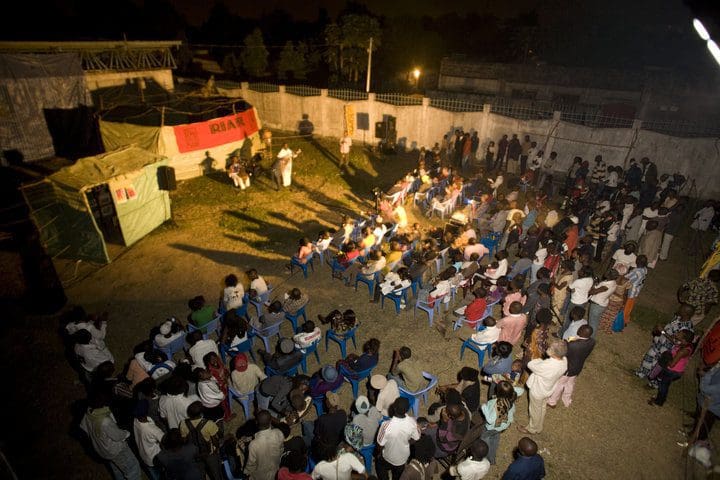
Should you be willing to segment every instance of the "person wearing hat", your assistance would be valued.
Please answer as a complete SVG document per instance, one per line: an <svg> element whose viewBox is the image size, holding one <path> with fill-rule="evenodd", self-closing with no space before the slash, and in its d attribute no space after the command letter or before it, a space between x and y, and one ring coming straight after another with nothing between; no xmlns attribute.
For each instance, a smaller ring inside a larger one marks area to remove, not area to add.
<svg viewBox="0 0 720 480"><path fill-rule="evenodd" d="M172 316L159 326L159 333L154 337L154 341L158 348L162 348L170 344L185 334L184 327Z"/></svg>
<svg viewBox="0 0 720 480"><path fill-rule="evenodd" d="M308 447L312 447L313 452L322 452L324 448L328 446L335 447L344 439L344 432L347 421L347 412L339 407L340 403L338 395L333 392L326 392L325 397L325 403L327 408L327 412L319 416L314 422L306 421L302 423L302 427L303 437Z"/></svg>
<svg viewBox="0 0 720 480"><path fill-rule="evenodd" d="M133 425L133 432L139 455L145 469L150 479L156 479L160 478L160 472L155 466L154 461L155 457L161 450L161 443L164 433L154 422L148 415L149 411L149 402L145 399L137 401L133 414L134 418Z"/></svg>
<svg viewBox="0 0 720 480"><path fill-rule="evenodd" d="M269 367L282 374L290 370L298 365L302 359L303 354L301 350L296 350L293 340L288 338L282 338L278 343L275 353L271 354L261 349L258 350L258 353L267 367Z"/></svg>
<svg viewBox="0 0 720 480"><path fill-rule="evenodd" d="M231 373L231 383L234 390L241 394L248 394L254 391L260 383L267 378L266 374L256 364L248 362L248 358L246 353L240 353L233 359L233 369Z"/></svg>
<svg viewBox="0 0 720 480"><path fill-rule="evenodd" d="M389 416L389 408L400 395L399 389L396 381L392 379L388 380L384 375L376 374L371 377L370 384L372 388L378 391L376 399L376 408L381 412L383 416Z"/></svg>
<svg viewBox="0 0 720 480"><path fill-rule="evenodd" d="M367 397L363 395L359 395L354 404L357 414L354 415L351 423L359 426L363 432L363 442L364 446L370 445L374 443L376 434L379 427L379 422L382 420L383 416L376 407L372 405Z"/></svg>
<svg viewBox="0 0 720 480"><path fill-rule="evenodd" d="M410 406L409 400L403 397L397 397L392 405L392 418L382 423L379 429L377 437L377 445L382 448L376 466L377 475L379 480L388 480L391 471L393 479L399 479L410 456L410 440L416 441L420 439L420 430L415 419L407 414Z"/></svg>
<svg viewBox="0 0 720 480"><path fill-rule="evenodd" d="M311 378L309 382L310 396L314 398L323 398L327 392L337 390L342 385L344 378L333 365L325 365L322 369L315 373Z"/></svg>

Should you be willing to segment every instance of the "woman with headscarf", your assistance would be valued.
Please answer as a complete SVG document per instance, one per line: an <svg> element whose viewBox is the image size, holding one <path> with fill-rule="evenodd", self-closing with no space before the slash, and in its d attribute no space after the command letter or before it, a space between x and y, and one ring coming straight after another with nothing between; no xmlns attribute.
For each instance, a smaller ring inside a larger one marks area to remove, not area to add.
<svg viewBox="0 0 720 480"><path fill-rule="evenodd" d="M489 448L487 458L491 464L495 464L495 457L499 444L500 433L506 430L512 423L514 419L515 407L515 402L517 398L517 394L511 383L507 381L502 381L497 384L495 391L496 396L480 407L485 421L484 430L480 438L487 443Z"/></svg>
<svg viewBox="0 0 720 480"><path fill-rule="evenodd" d="M215 352L211 352L202 357L207 369L215 380L216 380L221 392L227 397L228 393L228 382L230 378L230 373L226 366L222 362L219 356ZM233 415L228 401L223 401L221 404L223 409L224 419L229 420Z"/></svg>

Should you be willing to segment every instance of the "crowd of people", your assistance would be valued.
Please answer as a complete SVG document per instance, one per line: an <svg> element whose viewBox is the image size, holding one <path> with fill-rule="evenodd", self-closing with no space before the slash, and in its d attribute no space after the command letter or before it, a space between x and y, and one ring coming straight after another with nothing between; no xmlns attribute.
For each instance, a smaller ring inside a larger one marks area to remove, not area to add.
<svg viewBox="0 0 720 480"><path fill-rule="evenodd" d="M87 410L79 424L97 455L107 463L116 479L140 479L141 470L154 479L344 480L375 475L380 479L424 480L441 472L465 480L481 479L494 467L500 447L514 451L514 461L501 467L504 479L539 479L545 476L545 463L532 436L543 431L547 407L571 406L579 374L602 336L620 332L632 320L635 303L654 267L669 257L671 244L684 224L689 203L680 193L685 182L681 175L660 175L651 160L631 161L627 172L596 157L592 165L577 157L565 179L557 179L555 151L546 153L526 135L522 143L516 135L488 145L482 168L477 168L478 136L457 131L430 150L421 149L417 167L378 198L377 209L361 218L343 218L337 229L320 232L315 241L302 237L287 270L325 259L336 278L351 288L361 281L369 285L371 303L396 299L399 311L408 307L411 292L415 304L435 313L438 332L487 351L489 358L477 368L461 367L455 383L437 386L424 417L414 407L414 395L427 387L433 363L405 345L395 345L387 373L380 373L380 343L390 339L369 338L358 354L351 352L309 374L299 373L324 337L350 341L360 324L353 310L334 310L313 320L305 314L312 290L293 288L279 295L254 268L242 275L228 274L217 308L200 296L191 299L186 323L172 318L153 328L118 374L114 357L105 344L108 316L88 314L78 307L68 314L66 330L70 356L88 389ZM655 407L665 404L671 384L683 374L700 338L698 328L718 298L719 270L688 282L680 289L677 317L652 331L652 343L634 373L658 391L648 402ZM704 440L720 410L719 377L714 366L705 366L700 387L704 405L699 440ZM406 207L432 214L438 204L449 205L452 221L437 228L409 222ZM524 435L516 445L503 445L503 433L514 424L518 398L528 393L528 424L514 426ZM714 203L709 202L693 216L691 227L702 232L717 222ZM345 382L364 382L351 403L344 404L337 393ZM232 433L233 399L248 403L242 424ZM295 326L292 337L282 337L278 329L288 319ZM267 345L278 335L274 349L252 347L255 336ZM314 406L318 418L309 421Z"/></svg>

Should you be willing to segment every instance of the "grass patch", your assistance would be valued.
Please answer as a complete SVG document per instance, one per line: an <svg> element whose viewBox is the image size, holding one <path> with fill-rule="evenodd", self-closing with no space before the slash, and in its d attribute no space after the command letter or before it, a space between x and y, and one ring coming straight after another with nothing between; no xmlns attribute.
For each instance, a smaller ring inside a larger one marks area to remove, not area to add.
<svg viewBox="0 0 720 480"><path fill-rule="evenodd" d="M640 326L643 330L650 331L655 325L660 324L665 325L669 320L669 316L667 312L660 311L650 307L639 305L636 303L632 311L631 322Z"/></svg>

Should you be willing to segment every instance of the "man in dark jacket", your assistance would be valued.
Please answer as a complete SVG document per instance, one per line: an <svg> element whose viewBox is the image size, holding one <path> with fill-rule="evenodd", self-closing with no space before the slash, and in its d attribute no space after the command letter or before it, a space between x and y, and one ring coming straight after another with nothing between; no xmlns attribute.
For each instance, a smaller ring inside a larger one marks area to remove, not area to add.
<svg viewBox="0 0 720 480"><path fill-rule="evenodd" d="M548 400L547 405L554 408L561 397L565 406L569 407L572 401L572 395L577 377L583 369L586 360L594 348L596 341L592 338L593 330L589 325L583 325L578 329L577 336L572 340L567 342L568 346L566 355L568 367L566 374L558 381L552 394Z"/></svg>

